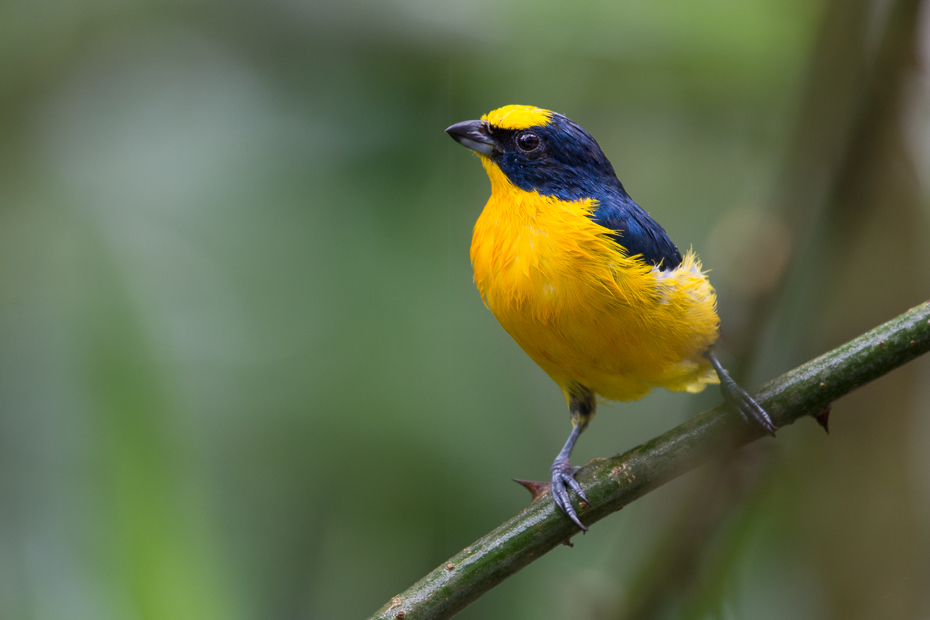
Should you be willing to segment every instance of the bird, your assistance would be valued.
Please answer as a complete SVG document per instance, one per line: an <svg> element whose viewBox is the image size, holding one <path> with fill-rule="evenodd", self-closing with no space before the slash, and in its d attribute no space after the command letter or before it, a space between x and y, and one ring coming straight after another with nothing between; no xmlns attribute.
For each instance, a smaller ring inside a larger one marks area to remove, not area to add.
<svg viewBox="0 0 930 620"><path fill-rule="evenodd" d="M714 354L719 331L715 292L693 250L682 254L663 228L629 196L594 137L563 114L529 105L506 105L473 120L455 123L444 132L477 154L491 184L491 194L474 227L470 251L475 283L486 306L521 348L559 386L568 406L572 430L550 469L550 494L557 507L582 531L588 531L572 504L570 491L590 506L569 459L576 443L596 413L597 401L636 401L657 387L694 393L718 383L725 401L748 423L774 436L777 427L763 408L733 380Z"/></svg>

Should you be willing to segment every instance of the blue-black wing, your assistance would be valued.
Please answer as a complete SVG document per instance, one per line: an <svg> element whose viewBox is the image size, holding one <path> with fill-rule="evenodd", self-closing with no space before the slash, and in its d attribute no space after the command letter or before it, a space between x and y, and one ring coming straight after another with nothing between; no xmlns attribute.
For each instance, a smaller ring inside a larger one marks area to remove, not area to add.
<svg viewBox="0 0 930 620"><path fill-rule="evenodd" d="M668 236L664 229L624 192L616 194L612 191L609 196L601 196L597 209L591 214L594 221L601 225L614 231L614 239L626 249L630 256L641 255L646 262L660 267L664 270L677 268L681 263L682 257L678 249Z"/></svg>

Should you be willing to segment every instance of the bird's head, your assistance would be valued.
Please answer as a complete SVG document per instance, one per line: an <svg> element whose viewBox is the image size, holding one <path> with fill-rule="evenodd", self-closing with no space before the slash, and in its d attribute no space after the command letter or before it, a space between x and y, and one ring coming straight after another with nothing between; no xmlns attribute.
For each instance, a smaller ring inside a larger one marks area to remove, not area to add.
<svg viewBox="0 0 930 620"><path fill-rule="evenodd" d="M511 183L526 191L536 191L543 195L554 196L564 200L575 200L594 197L604 191L616 190L623 191L612 166L593 137L577 124L561 114L531 106L509 105L490 112L478 120L458 122L444 130L456 141L478 153L486 167L490 164L500 169Z"/></svg>

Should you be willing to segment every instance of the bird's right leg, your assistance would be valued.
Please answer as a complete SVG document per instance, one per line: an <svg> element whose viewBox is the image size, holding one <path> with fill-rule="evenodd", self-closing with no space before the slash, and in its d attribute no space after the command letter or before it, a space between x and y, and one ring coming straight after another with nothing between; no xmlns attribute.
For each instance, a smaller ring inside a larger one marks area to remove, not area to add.
<svg viewBox="0 0 930 620"><path fill-rule="evenodd" d="M578 438L595 414L596 408L596 400L592 392L582 386L576 384L570 389L569 405L573 429L562 449L553 462L551 469L551 494L554 502L564 514L570 518L581 530L587 531L587 527L580 521L575 510L572 505L567 487L574 491L584 502L589 503L579 483L575 480L574 475L578 468L572 466L570 462L571 453Z"/></svg>
<svg viewBox="0 0 930 620"><path fill-rule="evenodd" d="M707 352L706 356L714 368L720 381L720 388L726 402L739 413L742 418L748 423L754 423L774 437L777 429L767 412L742 388L731 378L729 374L721 365L712 349Z"/></svg>

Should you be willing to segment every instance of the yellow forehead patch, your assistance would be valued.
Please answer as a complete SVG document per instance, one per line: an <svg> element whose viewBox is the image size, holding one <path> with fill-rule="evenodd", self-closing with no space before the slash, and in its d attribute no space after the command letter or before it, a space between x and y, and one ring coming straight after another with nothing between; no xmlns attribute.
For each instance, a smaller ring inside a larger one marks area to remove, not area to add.
<svg viewBox="0 0 930 620"><path fill-rule="evenodd" d="M544 126L549 123L552 112L532 106L518 105L508 105L492 111L480 118L485 120L495 127L510 130L518 130L538 126Z"/></svg>

